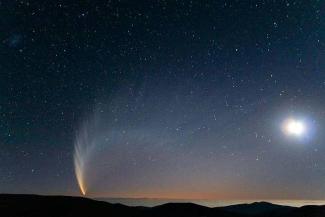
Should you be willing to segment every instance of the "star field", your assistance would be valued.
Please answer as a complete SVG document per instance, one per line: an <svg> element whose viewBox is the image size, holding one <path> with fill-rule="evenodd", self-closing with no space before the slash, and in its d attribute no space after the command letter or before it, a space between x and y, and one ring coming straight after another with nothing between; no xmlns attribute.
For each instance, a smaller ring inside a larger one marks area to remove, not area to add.
<svg viewBox="0 0 325 217"><path fill-rule="evenodd" d="M78 2L56 1L2 1L0 3L0 57L0 193L27 193L79 195L80 191L75 175L75 146L79 141L82 148L79 156L85 164L84 175L88 196L238 199L322 199L325 191L324 131L325 59L324 2L315 0L307 1L187 1L183 0L167 1L86 1ZM282 122L291 117L303 121L307 133L300 137L287 136L282 129Z"/></svg>

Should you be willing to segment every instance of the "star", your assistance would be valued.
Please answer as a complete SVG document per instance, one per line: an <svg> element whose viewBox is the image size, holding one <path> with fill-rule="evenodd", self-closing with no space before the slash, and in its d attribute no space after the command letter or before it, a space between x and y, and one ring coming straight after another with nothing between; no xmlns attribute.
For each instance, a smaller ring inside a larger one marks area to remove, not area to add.
<svg viewBox="0 0 325 217"><path fill-rule="evenodd" d="M285 120L282 127L285 134L291 136L299 137L305 134L306 130L306 126L304 122L300 120L291 118Z"/></svg>

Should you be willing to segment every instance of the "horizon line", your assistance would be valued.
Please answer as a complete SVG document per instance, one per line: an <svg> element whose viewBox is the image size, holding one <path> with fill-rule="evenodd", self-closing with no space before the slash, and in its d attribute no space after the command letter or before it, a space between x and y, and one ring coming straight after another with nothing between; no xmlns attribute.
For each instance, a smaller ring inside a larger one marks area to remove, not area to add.
<svg viewBox="0 0 325 217"><path fill-rule="evenodd" d="M225 199L215 198L179 198L159 197L128 197L108 196L91 196L76 194L59 194L51 193L47 194L37 193L16 193L0 192L0 196L1 194L16 195L25 195L46 196L59 196L76 197L80 197L92 199L137 199L142 200L140 199L147 200L184 200L193 201L197 200L212 201L253 201L257 202L278 201L321 201L325 202L325 198L323 199L296 199L292 198L292 199L267 198L262 199L260 198L251 199L247 198L242 198L234 199L236 198L228 199L230 198Z"/></svg>

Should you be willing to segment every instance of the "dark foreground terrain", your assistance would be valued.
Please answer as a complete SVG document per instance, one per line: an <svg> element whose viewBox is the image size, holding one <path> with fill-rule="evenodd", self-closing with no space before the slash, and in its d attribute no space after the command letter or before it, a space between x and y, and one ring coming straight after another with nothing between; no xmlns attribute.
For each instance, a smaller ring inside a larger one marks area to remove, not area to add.
<svg viewBox="0 0 325 217"><path fill-rule="evenodd" d="M269 203L263 202L248 204L243 204L224 207L210 208L190 203L170 203L150 208L144 207L130 207L119 204L115 204L78 197L56 196L19 195L0 194L0 217L7 217L64 217L68 216L73 217L87 216L92 217L100 216L115 217L191 217L325 217L325 206L304 206L299 208L276 205Z"/></svg>

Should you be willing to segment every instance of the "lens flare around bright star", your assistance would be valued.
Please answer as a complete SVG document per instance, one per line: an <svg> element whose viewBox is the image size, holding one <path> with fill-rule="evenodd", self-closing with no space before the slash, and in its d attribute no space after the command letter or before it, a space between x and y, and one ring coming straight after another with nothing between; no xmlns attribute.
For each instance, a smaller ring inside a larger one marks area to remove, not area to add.
<svg viewBox="0 0 325 217"><path fill-rule="evenodd" d="M294 136L298 137L304 135L306 131L306 127L304 122L300 120L295 120L297 119L290 118L285 121L283 125L283 129L284 133L290 136Z"/></svg>

